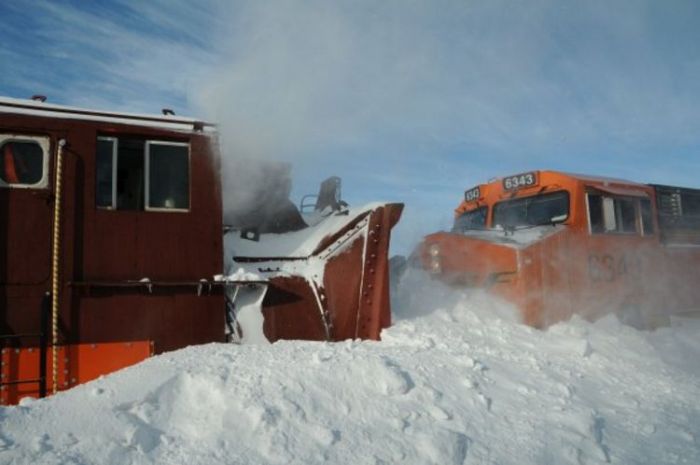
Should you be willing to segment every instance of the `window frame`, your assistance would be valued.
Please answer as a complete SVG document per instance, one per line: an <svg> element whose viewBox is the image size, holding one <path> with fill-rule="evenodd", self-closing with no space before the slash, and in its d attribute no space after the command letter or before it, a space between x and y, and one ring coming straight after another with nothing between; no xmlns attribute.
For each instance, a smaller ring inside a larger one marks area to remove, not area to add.
<svg viewBox="0 0 700 465"><path fill-rule="evenodd" d="M146 139L144 146L144 211L151 212L164 212L187 213L191 211L191 147L189 142L177 142L152 139ZM149 207L150 199L150 145L178 146L187 148L187 155L188 177L187 181L188 197L188 206L186 209L178 208Z"/></svg>
<svg viewBox="0 0 700 465"><path fill-rule="evenodd" d="M635 236L643 238L655 237L656 232L653 219L653 209L650 198L630 195L622 195L610 194L603 191L587 191L585 194L585 199L587 223L587 227L589 235L625 236L630 237ZM613 201L613 208L615 215L615 224L617 229L618 224L621 219L617 213L618 207L616 202L620 200L633 201L635 231L612 230L608 231L605 230L604 208L603 206L605 199L609 199ZM601 197L601 213L603 216L603 231L599 232L593 231L591 217L590 196L596 196ZM650 213L651 227L649 232L645 227L642 212L642 207L641 203L644 199L650 202Z"/></svg>
<svg viewBox="0 0 700 465"><path fill-rule="evenodd" d="M515 200L523 199L547 197L563 193L566 197L567 211L566 217L560 221L557 221L556 224L565 224L570 220L572 212L572 196L570 191L566 189L560 189L549 192L537 193L538 194L509 198L495 203L491 208L491 227L497 227L496 218L496 211L498 206ZM534 225L528 225L527 227L536 226ZM542 225L550 224L548 222ZM515 227L521 227L520 225Z"/></svg>
<svg viewBox="0 0 700 465"><path fill-rule="evenodd" d="M95 204L96 208L102 210L117 211L117 184L118 162L118 137L110 136L98 136L96 141L108 141L112 142L112 178L111 201L111 206L107 206L97 205L97 155L95 158L95 179L96 183L95 188Z"/></svg>
<svg viewBox="0 0 700 465"><path fill-rule="evenodd" d="M33 184L13 183L9 183L0 178L0 188L21 189L49 189L49 165L51 141L49 136L40 136L11 133L2 133L0 136L0 149L7 143L16 142L32 142L37 144L42 150L42 177L38 182Z"/></svg>

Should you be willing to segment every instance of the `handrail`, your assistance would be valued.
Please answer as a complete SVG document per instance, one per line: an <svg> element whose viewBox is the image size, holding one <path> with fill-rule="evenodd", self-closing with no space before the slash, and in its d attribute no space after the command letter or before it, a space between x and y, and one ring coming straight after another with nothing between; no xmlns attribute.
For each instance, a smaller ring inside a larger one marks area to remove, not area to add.
<svg viewBox="0 0 700 465"><path fill-rule="evenodd" d="M57 377L58 375L58 332L59 296L60 282L59 284L60 261L61 237L61 216L63 175L62 177L63 161L63 151L67 141L64 139L59 139L56 160L54 217L53 222L52 245L51 277L52 287L52 372L53 376L52 393L56 394L58 387Z"/></svg>

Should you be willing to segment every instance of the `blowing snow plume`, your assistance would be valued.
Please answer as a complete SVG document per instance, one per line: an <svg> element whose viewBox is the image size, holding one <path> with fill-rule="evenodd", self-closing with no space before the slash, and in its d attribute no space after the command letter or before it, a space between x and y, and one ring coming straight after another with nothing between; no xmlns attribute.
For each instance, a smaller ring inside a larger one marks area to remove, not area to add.
<svg viewBox="0 0 700 465"><path fill-rule="evenodd" d="M228 158L265 158L292 162L296 185L309 186L334 173L344 178L355 203L380 198L405 201L409 204L397 236L404 252L423 234L448 223L451 205L464 188L495 175L541 167L606 174L637 179L649 177L639 169L654 154L696 145L699 101L697 50L689 36L694 10L691 4L678 5L672 12L653 2L622 2L614 15L603 2L572 3L544 0L519 4L500 1L478 2L448 1L438 4L413 1L361 2L238 2L219 13L229 27L221 37L222 61L197 99L211 119L221 124L224 152ZM670 158L658 174L666 182L690 183L687 162ZM228 185L246 186L249 180L226 168ZM688 54L682 68L673 67L666 59L674 53ZM671 41L666 40L668 25L660 17L677 24Z"/></svg>

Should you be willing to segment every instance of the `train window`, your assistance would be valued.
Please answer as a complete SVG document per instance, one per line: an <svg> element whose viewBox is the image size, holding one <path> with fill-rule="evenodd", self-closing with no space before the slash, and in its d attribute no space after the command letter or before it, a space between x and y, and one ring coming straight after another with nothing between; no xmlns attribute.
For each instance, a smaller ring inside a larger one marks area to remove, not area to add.
<svg viewBox="0 0 700 465"><path fill-rule="evenodd" d="M0 187L39 188L48 187L48 153L49 141L47 137L0 135Z"/></svg>
<svg viewBox="0 0 700 465"><path fill-rule="evenodd" d="M636 222L636 217L635 200L631 199L616 199L615 203L615 214L619 228L619 232L630 233L634 233L637 231Z"/></svg>
<svg viewBox="0 0 700 465"><path fill-rule="evenodd" d="M485 229L488 211L488 207L484 206L470 211L465 212L456 218L454 224L452 231L455 232L463 232L467 230L476 230Z"/></svg>
<svg viewBox="0 0 700 465"><path fill-rule="evenodd" d="M146 174L147 178L146 201L146 208L150 210L189 210L189 144L178 143L149 141L146 145Z"/></svg>
<svg viewBox="0 0 700 465"><path fill-rule="evenodd" d="M637 233L637 216L636 199L611 197L598 194L588 194L587 197L590 229L591 233Z"/></svg>
<svg viewBox="0 0 700 465"><path fill-rule="evenodd" d="M116 173L116 202L118 210L143 210L144 204L144 148L145 144L144 140L126 139L119 139L118 142Z"/></svg>
<svg viewBox="0 0 700 465"><path fill-rule="evenodd" d="M107 208L112 209L116 208L116 172L115 168L117 161L117 138L101 138L97 139L96 168L96 205L101 208Z"/></svg>
<svg viewBox="0 0 700 465"><path fill-rule="evenodd" d="M130 138L98 137L96 148L96 182L95 201L98 208L121 210L132 210L187 211L189 207L189 144L183 143L161 142Z"/></svg>
<svg viewBox="0 0 700 465"><path fill-rule="evenodd" d="M495 204L493 212L493 224L505 227L514 227L543 225L563 222L567 220L569 213L569 193L566 191L559 191L551 193L519 198L500 202Z"/></svg>

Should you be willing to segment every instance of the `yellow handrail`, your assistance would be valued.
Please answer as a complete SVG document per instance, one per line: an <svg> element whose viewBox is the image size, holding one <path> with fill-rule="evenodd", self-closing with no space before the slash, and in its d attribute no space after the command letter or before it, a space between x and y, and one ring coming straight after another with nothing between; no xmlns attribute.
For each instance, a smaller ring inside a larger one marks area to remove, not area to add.
<svg viewBox="0 0 700 465"><path fill-rule="evenodd" d="M52 379L52 393L56 394L58 387L58 325L59 303L59 292L60 288L59 277L60 247L60 235L62 192L63 149L66 143L66 139L61 139L58 143L56 166L54 214L52 246Z"/></svg>

